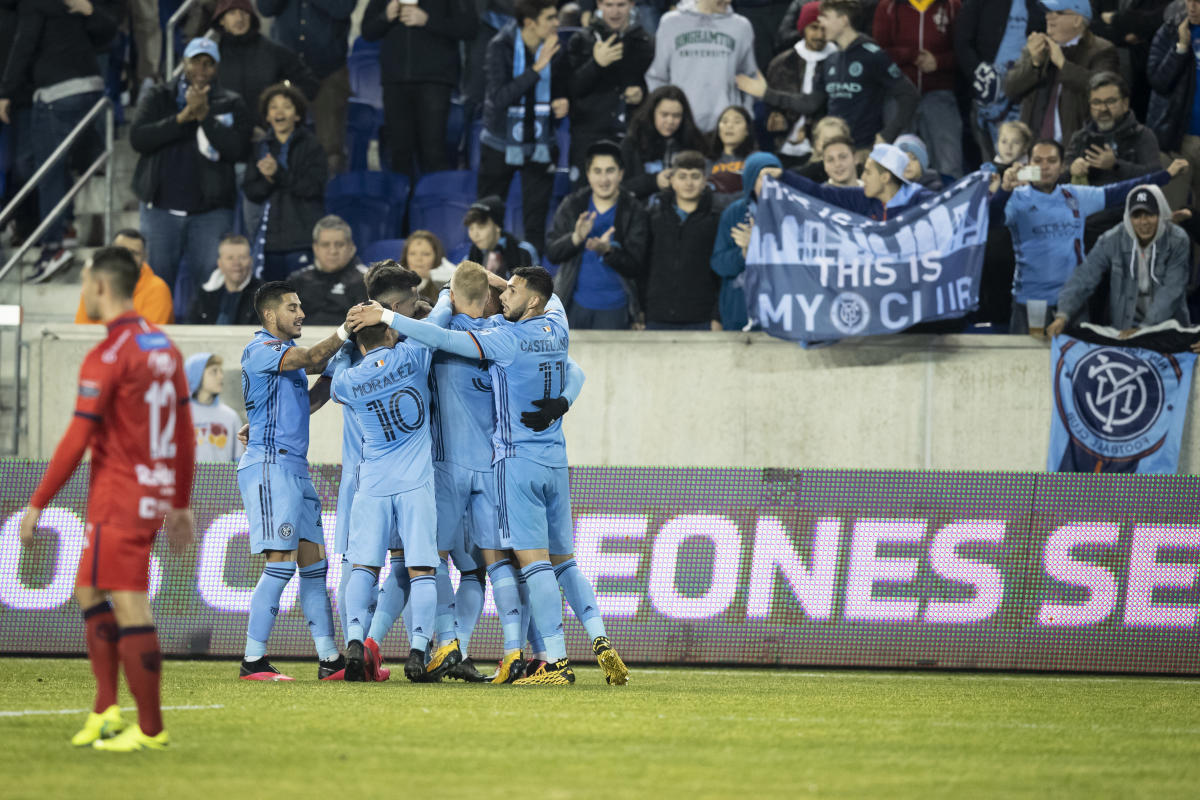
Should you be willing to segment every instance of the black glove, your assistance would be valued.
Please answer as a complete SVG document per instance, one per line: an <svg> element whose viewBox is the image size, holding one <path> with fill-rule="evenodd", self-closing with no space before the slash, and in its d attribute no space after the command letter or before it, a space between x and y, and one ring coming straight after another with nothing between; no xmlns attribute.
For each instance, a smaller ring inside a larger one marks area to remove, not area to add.
<svg viewBox="0 0 1200 800"><path fill-rule="evenodd" d="M536 411L529 411L521 413L521 420L524 425L534 431L544 431L555 421L562 417L569 408L568 401L562 397L533 400L532 404L540 410Z"/></svg>

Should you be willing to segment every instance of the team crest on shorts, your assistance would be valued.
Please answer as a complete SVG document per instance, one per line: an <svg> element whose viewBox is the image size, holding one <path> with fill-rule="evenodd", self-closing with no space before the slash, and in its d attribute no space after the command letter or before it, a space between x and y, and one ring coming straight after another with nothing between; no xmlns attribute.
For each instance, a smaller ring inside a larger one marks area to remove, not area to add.
<svg viewBox="0 0 1200 800"><path fill-rule="evenodd" d="M294 528L291 523L284 522L280 525L278 531L279 538L290 539L294 533Z"/></svg>

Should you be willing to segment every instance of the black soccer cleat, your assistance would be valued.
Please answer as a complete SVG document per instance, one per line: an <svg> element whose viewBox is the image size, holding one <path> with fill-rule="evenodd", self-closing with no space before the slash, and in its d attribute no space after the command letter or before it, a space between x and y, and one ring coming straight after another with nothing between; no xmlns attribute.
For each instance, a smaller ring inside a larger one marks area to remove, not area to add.
<svg viewBox="0 0 1200 800"><path fill-rule="evenodd" d="M347 644L345 659L345 682L366 682L366 656L363 642L359 640L352 640Z"/></svg>
<svg viewBox="0 0 1200 800"><path fill-rule="evenodd" d="M293 681L291 677L284 675L264 657L252 661L245 661L241 662L239 678L243 680L260 681Z"/></svg>
<svg viewBox="0 0 1200 800"><path fill-rule="evenodd" d="M478 671L469 657L467 657L454 666L446 673L446 677L472 683L482 683L489 679Z"/></svg>
<svg viewBox="0 0 1200 800"><path fill-rule="evenodd" d="M344 677L346 664L345 659L340 654L335 658L319 661L318 680L323 681L340 681L345 679Z"/></svg>
<svg viewBox="0 0 1200 800"><path fill-rule="evenodd" d="M425 654L423 650L412 649L405 663L404 670L405 675L411 682L418 683L428 682L429 678L425 668Z"/></svg>

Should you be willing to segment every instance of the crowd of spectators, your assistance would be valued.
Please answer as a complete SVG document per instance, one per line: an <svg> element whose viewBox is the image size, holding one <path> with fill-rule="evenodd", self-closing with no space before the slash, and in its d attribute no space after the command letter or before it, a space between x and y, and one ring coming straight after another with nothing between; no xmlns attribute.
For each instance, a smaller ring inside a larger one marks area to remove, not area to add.
<svg viewBox="0 0 1200 800"><path fill-rule="evenodd" d="M758 189L765 174L833 204L879 219L912 207L977 168L992 173L991 217L979 309L949 327L1025 332L1032 300L1055 320L1090 319L1126 329L1173 319L1186 323L1200 310L1192 206L1200 196L1200 0L682 0L670 8L661 0L360 0L362 39L377 43L383 123L378 135L385 168L410 180L458 168L473 168L474 196L463 207L461 247L401 218L392 232L401 262L421 275L421 293L432 299L459 259L470 258L501 276L527 264L546 263L575 328L739 329L748 324L742 279ZM119 76L133 110L123 131L138 158L132 186L139 203L139 227L116 236L146 265L135 303L157 322L253 324L249 298L260 281L287 278L298 287L309 323L335 322L364 297L362 249L350 221L326 213L329 180L347 168L348 58L354 0L211 0L174 76L159 75L162 19L146 0L0 0L0 149L10 197ZM93 158L99 140L87 136L37 187L36 201L15 218L11 239L20 240L63 199L73 171ZM48 280L73 260L70 209L43 233L32 280ZM458 142L449 136L452 107L464 115ZM519 210L506 208L515 177L520 176Z"/></svg>

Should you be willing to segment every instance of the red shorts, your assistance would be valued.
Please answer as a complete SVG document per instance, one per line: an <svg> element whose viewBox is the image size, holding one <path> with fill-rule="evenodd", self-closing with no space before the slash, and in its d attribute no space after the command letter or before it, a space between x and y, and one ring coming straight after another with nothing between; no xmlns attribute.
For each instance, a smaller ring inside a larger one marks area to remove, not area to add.
<svg viewBox="0 0 1200 800"><path fill-rule="evenodd" d="M109 523L89 523L86 528L86 541L77 572L76 585L109 591L147 591L149 580L149 557L158 529L149 530L123 527Z"/></svg>

